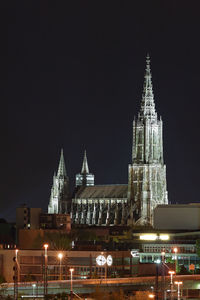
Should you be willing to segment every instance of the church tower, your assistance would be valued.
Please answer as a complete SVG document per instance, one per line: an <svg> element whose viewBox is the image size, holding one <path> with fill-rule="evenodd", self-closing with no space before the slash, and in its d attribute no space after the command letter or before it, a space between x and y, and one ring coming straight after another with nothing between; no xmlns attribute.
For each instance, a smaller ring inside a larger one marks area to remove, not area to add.
<svg viewBox="0 0 200 300"><path fill-rule="evenodd" d="M146 67L142 97L141 106L138 116L133 122L133 136L132 159L132 163L129 167L129 176L128 195L129 205L131 209L131 223L142 225L152 224L152 216L154 208L159 204L168 204L168 199L166 183L166 167L163 160L163 139L162 135L163 127L162 119L158 117L155 108L150 66L150 59L148 54L147 56L146 63Z"/></svg>
<svg viewBox="0 0 200 300"><path fill-rule="evenodd" d="M67 203L69 200L69 179L66 172L66 169L64 159L63 150L62 148L57 175L54 172L53 180L53 184L51 190L51 194L49 203L48 208L48 213L51 214L60 214L67 213Z"/></svg>
<svg viewBox="0 0 200 300"><path fill-rule="evenodd" d="M87 159L86 151L85 149L84 155L82 167L81 173L77 174L76 177L76 187L79 186L93 186L94 184L94 175L90 173L89 174L89 169Z"/></svg>

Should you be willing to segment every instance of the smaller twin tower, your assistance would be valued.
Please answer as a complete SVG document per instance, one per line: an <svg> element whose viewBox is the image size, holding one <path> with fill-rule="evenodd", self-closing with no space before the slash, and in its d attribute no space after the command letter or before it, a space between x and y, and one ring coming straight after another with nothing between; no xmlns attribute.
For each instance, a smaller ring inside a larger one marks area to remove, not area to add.
<svg viewBox="0 0 200 300"><path fill-rule="evenodd" d="M63 151L61 151L61 155L57 175L54 174L50 200L48 208L48 213L71 213L72 223L76 224L99 225L153 225L153 210L159 204L168 204L168 197L166 181L166 169L163 158L163 125L161 117L158 118L155 107L150 66L150 59L147 55L145 75L142 98L140 110L137 118L134 118L133 129L132 164L129 165L128 172L128 184L94 185L94 175L90 173L85 150L81 173L76 175L76 187L72 196L70 196L69 187L69 179L67 175L64 160Z"/></svg>

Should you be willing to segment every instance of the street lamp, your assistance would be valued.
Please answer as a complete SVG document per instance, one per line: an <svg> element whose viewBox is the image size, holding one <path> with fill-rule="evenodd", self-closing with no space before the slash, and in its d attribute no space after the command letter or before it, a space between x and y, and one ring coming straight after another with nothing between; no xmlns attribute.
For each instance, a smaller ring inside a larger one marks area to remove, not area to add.
<svg viewBox="0 0 200 300"><path fill-rule="evenodd" d="M45 251L44 253L45 261L44 276L44 294L46 297L47 293L47 285L48 283L47 280L48 282L47 277L47 266L48 256L47 251L49 246L46 242L43 246Z"/></svg>
<svg viewBox="0 0 200 300"><path fill-rule="evenodd" d="M62 269L62 261L63 255L64 254L60 253L59 252L58 257L60 261L60 273L59 271L60 276L60 280L62 280L62 271L61 273Z"/></svg>
<svg viewBox="0 0 200 300"><path fill-rule="evenodd" d="M171 271L171 269L168 273L170 274L170 288L171 286L170 291L171 295L171 299L173 299L173 276L175 273L175 271Z"/></svg>
<svg viewBox="0 0 200 300"><path fill-rule="evenodd" d="M33 292L33 297L35 295L34 290L36 286L36 284L32 284Z"/></svg>
<svg viewBox="0 0 200 300"><path fill-rule="evenodd" d="M161 262L161 260L160 259L156 259L155 261L156 265L156 277L155 288L155 292L156 300L158 300L158 277L159 273L158 275L159 271L158 273L159 269L159 265Z"/></svg>
<svg viewBox="0 0 200 300"><path fill-rule="evenodd" d="M175 281L175 285L176 283L178 287L178 296L177 300L180 300L180 285L184 283L181 281Z"/></svg>
<svg viewBox="0 0 200 300"><path fill-rule="evenodd" d="M15 257L13 259L15 263L15 267L14 280L14 299L17 300L18 298L18 289L19 273L18 258L18 251L20 250L16 249L15 250Z"/></svg>
<svg viewBox="0 0 200 300"><path fill-rule="evenodd" d="M170 274L170 281L171 279L170 284L173 285L173 276L175 273L175 271L171 271L167 272Z"/></svg>
<svg viewBox="0 0 200 300"><path fill-rule="evenodd" d="M149 294L148 298L149 297L151 299L152 299L156 296L153 294Z"/></svg>
<svg viewBox="0 0 200 300"><path fill-rule="evenodd" d="M71 283L70 296L70 300L74 299L73 298L73 290L72 283L72 279L74 268L70 268L69 270L71 274Z"/></svg>
<svg viewBox="0 0 200 300"><path fill-rule="evenodd" d="M175 254L175 270L177 274L177 255L178 249L179 248L175 247L174 246L173 251Z"/></svg>

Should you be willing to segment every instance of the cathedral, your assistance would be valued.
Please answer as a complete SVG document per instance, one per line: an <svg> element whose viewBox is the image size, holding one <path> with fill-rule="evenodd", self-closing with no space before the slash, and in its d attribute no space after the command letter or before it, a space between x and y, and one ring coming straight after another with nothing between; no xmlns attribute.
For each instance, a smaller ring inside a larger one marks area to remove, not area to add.
<svg viewBox="0 0 200 300"><path fill-rule="evenodd" d="M147 55L143 90L140 110L137 117L134 118L133 125L132 162L128 167L128 184L95 185L94 180L94 176L89 170L86 152L84 153L82 169L80 173L76 175L76 188L70 197L69 188L69 180L65 166L63 151L62 150L57 174L54 174L53 183L48 209L48 213L60 214L65 213L70 213L72 224L95 225L101 226L120 225L152 225L153 221L153 210L159 204L168 204L168 197L166 181L166 168L163 157L163 125L161 117L158 117L155 106L150 66L150 59Z"/></svg>

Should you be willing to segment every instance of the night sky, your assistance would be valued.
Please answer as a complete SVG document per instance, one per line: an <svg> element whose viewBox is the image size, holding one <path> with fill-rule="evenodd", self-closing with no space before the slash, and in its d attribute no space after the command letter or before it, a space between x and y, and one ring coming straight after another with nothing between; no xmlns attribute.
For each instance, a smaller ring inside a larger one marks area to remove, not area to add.
<svg viewBox="0 0 200 300"><path fill-rule="evenodd" d="M199 201L200 138L199 130L200 86L200 9L199 1L82 1L24 1L2 1L0 5L0 59L1 141L0 216L14 221L16 207L23 203L33 207L42 207L46 211L49 199L53 173L57 170L61 148L63 146L67 171L73 188L75 175L81 168L84 149L87 150L90 171L95 174L95 184L127 183L128 165L131 161L132 133L132 122L139 109L141 100L146 54L150 52L154 93L157 112L162 116L164 124L164 157L167 168L167 178L169 201L173 203L186 203Z"/></svg>

